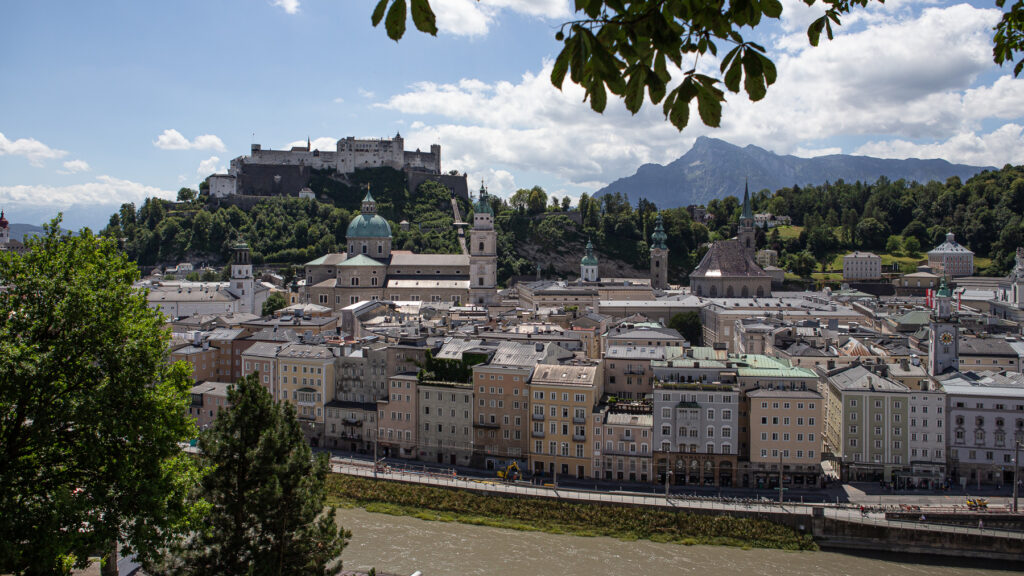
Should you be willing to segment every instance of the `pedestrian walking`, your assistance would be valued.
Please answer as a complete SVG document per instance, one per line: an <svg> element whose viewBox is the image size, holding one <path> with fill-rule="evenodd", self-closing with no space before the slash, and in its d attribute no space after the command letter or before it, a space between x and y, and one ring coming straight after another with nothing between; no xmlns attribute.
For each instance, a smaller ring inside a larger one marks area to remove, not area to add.
<svg viewBox="0 0 1024 576"><path fill-rule="evenodd" d="M979 530L983 530L983 521L984 520L980 519L979 520L978 526Z"/></svg>

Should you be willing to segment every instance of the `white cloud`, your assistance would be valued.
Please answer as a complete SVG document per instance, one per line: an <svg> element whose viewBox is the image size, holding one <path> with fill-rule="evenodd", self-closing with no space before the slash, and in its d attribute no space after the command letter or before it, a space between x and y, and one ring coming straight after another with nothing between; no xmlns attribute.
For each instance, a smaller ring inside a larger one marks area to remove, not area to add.
<svg viewBox="0 0 1024 576"><path fill-rule="evenodd" d="M219 165L221 159L217 156L212 156L207 159L200 162L196 171L199 176L205 178L205 177L215 173L225 173L226 169L223 165Z"/></svg>
<svg viewBox="0 0 1024 576"><path fill-rule="evenodd" d="M363 88L359 88L357 91L360 96L366 99L372 99L375 97L375 93L373 91L367 90Z"/></svg>
<svg viewBox="0 0 1024 576"><path fill-rule="evenodd" d="M67 151L51 148L45 144L33 138L20 138L13 141L9 139L2 133L0 133L0 156L7 155L22 156L28 159L33 166L42 166L44 161L50 159L57 159L68 155Z"/></svg>
<svg viewBox="0 0 1024 576"><path fill-rule="evenodd" d="M225 146L220 138L211 134L198 135L194 140L190 141L178 131L174 129L165 129L158 137L154 144L158 148L165 150L210 150L222 152L226 150Z"/></svg>
<svg viewBox="0 0 1024 576"><path fill-rule="evenodd" d="M978 84L993 68L990 51L991 28L1000 12L961 4L945 7L926 7L908 0L863 11L862 21L846 21L834 40L815 48L808 46L804 27L771 45L780 77L763 101L754 103L741 94L727 94L721 129L703 127L693 107L690 126L680 133L665 120L658 107L647 106L632 117L618 100L610 100L604 115L594 114L583 100L583 90L567 81L562 92L549 85L550 62L515 81L484 82L470 77L451 84L420 82L376 105L402 113L411 125L405 139L412 147L442 142L446 166L478 174L504 170L516 175L520 186L535 184L528 179L546 176L557 181L549 186L591 191L610 181L633 173L641 163L672 161L687 151L697 136L710 135L739 145L754 144L780 153L807 156L841 153L834 139L873 142L858 153L916 156L946 155L949 160L990 166L1021 160L1013 126L1024 123L1024 80L1004 76ZM701 66L717 66L707 58ZM1004 122L1016 122L996 131Z"/></svg>
<svg viewBox="0 0 1024 576"><path fill-rule="evenodd" d="M807 148L800 146L791 152L792 155L803 158L812 158L822 156L838 154L842 154L842 149L838 147L810 148Z"/></svg>
<svg viewBox="0 0 1024 576"><path fill-rule="evenodd" d="M32 206L46 206L63 207L81 204L119 204L125 202L140 202L148 197L159 197L173 199L177 193L127 180L120 179L106 175L99 175L94 181L64 186L28 185L0 186L0 202Z"/></svg>
<svg viewBox="0 0 1024 576"><path fill-rule="evenodd" d="M319 137L310 141L311 150L330 151L336 151L338 138L325 136L323 137ZM286 148L299 147L306 147L307 141L305 140L297 140L286 145Z"/></svg>
<svg viewBox="0 0 1024 576"><path fill-rule="evenodd" d="M337 97L332 100L334 104L343 104L345 100L344 99L340 97Z"/></svg>
<svg viewBox="0 0 1024 576"><path fill-rule="evenodd" d="M486 35L492 26L500 17L503 12L513 12L533 17L549 20L565 20L572 14L567 0L433 0L431 4L437 18L437 25L440 32L460 36L479 36Z"/></svg>
<svg viewBox="0 0 1024 576"><path fill-rule="evenodd" d="M474 174L482 176L483 183L489 194L508 198L517 188L515 178L512 173L506 170L490 168ZM478 194L479 190L479 186L473 181L469 182L470 193L474 195Z"/></svg>
<svg viewBox="0 0 1024 576"><path fill-rule="evenodd" d="M65 174L71 174L88 171L91 169L88 163L79 159L63 162L64 170L58 172Z"/></svg>
<svg viewBox="0 0 1024 576"><path fill-rule="evenodd" d="M915 143L899 139L869 142L859 147L854 153L858 154L887 158L942 158L955 163L963 163L980 166L992 166L1001 167L1006 163L1017 164L1024 164L1024 126L1011 123L1003 126L987 134L968 132L959 133L944 141L927 143Z"/></svg>
<svg viewBox="0 0 1024 576"><path fill-rule="evenodd" d="M300 4L299 0L272 0L272 5L274 6L283 8L287 14L296 14L299 10Z"/></svg>

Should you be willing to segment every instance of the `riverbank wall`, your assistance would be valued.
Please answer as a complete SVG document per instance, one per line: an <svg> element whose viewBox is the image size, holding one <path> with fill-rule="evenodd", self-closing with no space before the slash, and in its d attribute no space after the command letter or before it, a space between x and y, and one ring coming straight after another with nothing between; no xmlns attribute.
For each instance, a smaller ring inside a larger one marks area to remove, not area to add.
<svg viewBox="0 0 1024 576"><path fill-rule="evenodd" d="M990 528L980 530L975 526L924 523L920 521L861 516L859 510L820 504L809 505L760 501L735 502L658 496L647 494L594 492L590 491L441 478L411 474L379 474L378 479L402 483L428 485L453 490L466 491L491 497L516 498L539 498L607 506L648 507L700 515L721 516L762 520L790 528L801 534L809 534L821 548L837 551L858 551L887 552L928 556L973 558L1020 562L1024 556L1024 533ZM353 470L351 475L367 477L374 474L361 470Z"/></svg>

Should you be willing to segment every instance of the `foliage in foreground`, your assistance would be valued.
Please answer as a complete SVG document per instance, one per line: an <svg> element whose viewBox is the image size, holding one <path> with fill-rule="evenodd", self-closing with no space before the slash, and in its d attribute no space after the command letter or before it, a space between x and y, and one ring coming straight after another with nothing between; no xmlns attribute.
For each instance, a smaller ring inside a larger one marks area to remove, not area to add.
<svg viewBox="0 0 1024 576"><path fill-rule="evenodd" d="M131 285L139 277L135 265L119 252L114 241L98 238L86 230L76 237L59 231L59 218L46 226L44 236L27 240L29 253L0 252L0 407L0 573L57 574L85 565L97 552L109 553L117 540L142 557L165 544L167 538L182 529L193 511L185 497L196 480L196 468L177 446L195 435L194 423L187 413L191 377L183 363L167 364L167 337L161 315L147 306L145 296Z"/></svg>
<svg viewBox="0 0 1024 576"><path fill-rule="evenodd" d="M351 534L336 525L334 508L324 513L325 490L328 462L324 454L313 457L291 404L275 402L260 384L258 373L245 377L229 391L228 400L231 408L221 411L211 427L201 434L199 442L202 459L209 468L202 481L198 496L209 509L201 529L178 548L169 552L162 564L148 567L152 573L191 575L288 575L317 576L340 573L340 556Z"/></svg>
<svg viewBox="0 0 1024 576"><path fill-rule="evenodd" d="M366 506L369 510L431 519L497 526L525 530L607 536L629 539L643 538L655 541L805 550L817 549L809 535L801 535L789 528L766 520L705 515L649 508L565 502L535 498L518 498L386 481L336 474L327 479L328 492L332 497Z"/></svg>

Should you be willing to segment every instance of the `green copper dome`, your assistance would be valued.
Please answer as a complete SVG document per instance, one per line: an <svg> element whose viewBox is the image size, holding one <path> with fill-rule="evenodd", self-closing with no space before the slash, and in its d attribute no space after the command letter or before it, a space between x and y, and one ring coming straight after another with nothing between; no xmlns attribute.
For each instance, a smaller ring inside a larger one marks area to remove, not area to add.
<svg viewBox="0 0 1024 576"><path fill-rule="evenodd" d="M352 219L348 227L346 234L347 238L387 238L392 236L390 226L384 218L376 214L362 214Z"/></svg>
<svg viewBox="0 0 1024 576"><path fill-rule="evenodd" d="M667 239L667 235L664 230L662 217L660 211L657 216L655 232L651 235L651 248L667 249L666 241Z"/></svg>
<svg viewBox="0 0 1024 576"><path fill-rule="evenodd" d="M581 260L581 266L598 266L598 262L597 258L593 255L593 244L589 239L586 248L586 254Z"/></svg>

